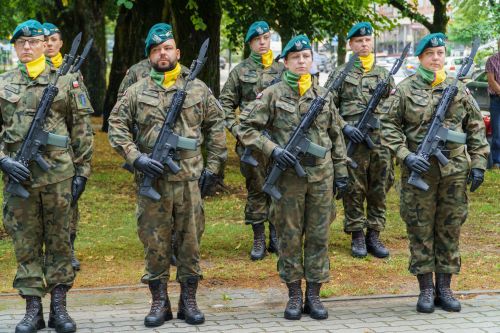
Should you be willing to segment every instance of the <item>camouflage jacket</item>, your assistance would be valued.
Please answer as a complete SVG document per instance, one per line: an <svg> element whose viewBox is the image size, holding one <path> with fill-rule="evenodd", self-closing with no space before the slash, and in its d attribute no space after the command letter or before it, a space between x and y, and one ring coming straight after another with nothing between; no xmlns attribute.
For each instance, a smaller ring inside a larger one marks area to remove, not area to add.
<svg viewBox="0 0 500 333"><path fill-rule="evenodd" d="M280 82L264 90L259 97L245 108L240 117L241 123L236 128L238 138L245 146L262 151L267 157L271 156L272 152L277 145L284 147L289 139L295 128L299 125L301 118L308 110L312 101L318 95L323 96L326 90L315 83L302 97L285 82ZM316 182L332 175L336 178L347 177L345 142L339 125L340 119L331 94L328 94L325 106L313 123L309 130L308 137L311 141L330 150L325 159L318 159L315 166L304 166L309 182ZM271 136L270 140L260 132L266 128ZM295 172L292 168L285 172Z"/></svg>
<svg viewBox="0 0 500 333"><path fill-rule="evenodd" d="M127 88L138 81L143 78L148 77L151 70L151 66L148 59L146 58L137 63L133 65L127 70L126 74L121 83L117 95L119 99L122 96Z"/></svg>
<svg viewBox="0 0 500 333"><path fill-rule="evenodd" d="M236 111L237 107L241 111L251 102L255 100L256 96L262 91L270 85L273 80L281 75L284 69L284 64L274 61L270 68L265 69L261 66L257 64L249 57L236 66L230 73L228 78L221 92L219 99L224 111L226 127L235 135L233 128L238 122Z"/></svg>
<svg viewBox="0 0 500 333"><path fill-rule="evenodd" d="M150 153L155 143L164 121L173 96L177 90L184 86L187 72L183 71L174 85L166 89L155 83L149 76L140 80L128 88L123 96L114 107L109 118L109 140L113 148L126 159L130 166L143 153ZM181 112L174 128L174 132L180 136L197 139L200 145L206 142L207 158L207 169L218 174L223 163L227 158L227 154L223 112L216 99L208 88L201 80L196 79L187 86L187 95ZM181 170L177 175L167 174L167 181L184 181L198 179L203 168L203 158L199 146L197 151L178 150ZM137 140L133 142L131 130L132 123L136 123L138 127Z"/></svg>
<svg viewBox="0 0 500 333"><path fill-rule="evenodd" d="M421 78L418 73L402 81L392 93L384 107L382 122L382 141L402 162L412 152L416 151L418 145L423 139L431 122L435 109L442 95L444 89L453 82L453 78L448 78L442 83L433 88ZM489 147L485 137L485 126L478 105L464 84L459 81L458 86L459 90L445 116L444 126L451 130L467 134L466 145L447 141L445 149L455 152L448 165L440 167L442 176L465 171L471 168L486 169Z"/></svg>
<svg viewBox="0 0 500 333"><path fill-rule="evenodd" d="M347 124L354 126L361 117L362 113L366 108L378 82L387 78L389 74L385 68L374 65L373 69L365 74L361 68L354 67L345 79L338 91L334 92L334 100L342 118L342 128ZM327 81L326 86L330 84L345 67L345 64L335 69L329 76ZM380 111L386 98L382 98L375 112L375 118L380 119ZM380 132L376 129L372 134L377 143L380 141L377 134ZM395 87L394 80L391 78L388 93Z"/></svg>
<svg viewBox="0 0 500 333"><path fill-rule="evenodd" d="M46 119L44 127L48 132L69 137L70 141L70 148L64 148L48 145L42 156L52 166L46 173L33 161L29 167L32 179L26 182L27 186L38 187L59 182L75 175L90 177L90 166L93 150L93 133L90 118L93 110L85 90L74 75L67 75L59 78L57 85L59 89ZM34 80L29 80L17 68L0 75L0 105L1 117L0 124L2 128L0 158L6 155L15 156L31 124L44 89L55 75L55 69L47 66L44 72Z"/></svg>

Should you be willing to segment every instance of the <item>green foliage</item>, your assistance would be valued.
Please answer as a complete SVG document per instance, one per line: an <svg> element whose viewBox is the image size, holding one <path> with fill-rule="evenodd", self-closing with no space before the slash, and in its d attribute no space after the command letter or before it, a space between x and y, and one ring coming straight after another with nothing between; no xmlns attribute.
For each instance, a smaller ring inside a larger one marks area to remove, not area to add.
<svg viewBox="0 0 500 333"><path fill-rule="evenodd" d="M463 44L470 44L476 36L480 37L482 42L486 42L492 40L500 34L500 26L498 23L500 19L500 3L496 3L486 0L454 0L454 4L457 9L454 16L454 20L450 23L448 36L451 41Z"/></svg>
<svg viewBox="0 0 500 333"><path fill-rule="evenodd" d="M474 59L474 62L481 67L483 67L486 63L487 59L491 56L496 53L495 50L490 48L491 49L487 49L479 50L476 55Z"/></svg>
<svg viewBox="0 0 500 333"><path fill-rule="evenodd" d="M190 17L192 23L196 31L202 30L202 31L206 30L207 26L204 22L202 18L200 16L198 12L198 5L196 1L197 0L189 0L186 8L192 12L192 14Z"/></svg>
<svg viewBox="0 0 500 333"><path fill-rule="evenodd" d="M134 2L130 0L117 0L116 2L117 6L121 6L122 5L129 10L133 8L133 6Z"/></svg>

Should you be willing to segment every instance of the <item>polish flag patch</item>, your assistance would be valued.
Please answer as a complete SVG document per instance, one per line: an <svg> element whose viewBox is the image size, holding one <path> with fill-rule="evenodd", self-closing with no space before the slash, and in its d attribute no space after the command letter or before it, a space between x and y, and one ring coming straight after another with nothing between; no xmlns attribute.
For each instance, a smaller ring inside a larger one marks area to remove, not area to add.
<svg viewBox="0 0 500 333"><path fill-rule="evenodd" d="M73 81L72 86L73 84L73 88L79 88L79 82L77 81Z"/></svg>

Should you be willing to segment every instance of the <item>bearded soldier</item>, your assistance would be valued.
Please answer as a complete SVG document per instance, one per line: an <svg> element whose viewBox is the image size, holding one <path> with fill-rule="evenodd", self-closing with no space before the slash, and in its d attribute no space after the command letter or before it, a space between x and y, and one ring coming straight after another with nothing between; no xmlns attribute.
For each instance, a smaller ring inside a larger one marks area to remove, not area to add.
<svg viewBox="0 0 500 333"><path fill-rule="evenodd" d="M338 191L338 199L346 192L347 176L345 146L341 132L339 116L331 95L327 95L327 102L314 121L308 132L308 138L313 142L327 149L326 158L317 158L312 155L305 155L300 162L304 167L307 177L299 177L295 172L293 166L298 162L293 154L283 148L316 97L325 95L325 89L312 80L310 70L312 63L312 51L309 39L304 35L299 35L288 42L281 55L287 69L284 73L282 81L264 90L255 101L246 106L241 116L241 121L236 134L245 146L261 151L266 157L288 167L282 174L276 184L282 194L281 200L272 199L272 208L277 230L279 249L278 269L280 278L285 282L289 291L289 299L284 314L285 319L299 320L303 311L315 319L327 319L328 313L319 299L321 285L329 280L329 262L328 247L330 222L335 213L332 205L334 189ZM306 297L304 308L301 284L302 279L306 279ZM267 129L270 138L261 133Z"/></svg>
<svg viewBox="0 0 500 333"><path fill-rule="evenodd" d="M268 24L263 21L257 21L250 26L245 38L245 43L249 43L251 55L230 72L229 77L223 88L219 99L225 113L226 121L226 127L236 138L236 131L238 120L236 109L242 112L245 107L256 98L260 92L279 79L283 71L283 64L276 61L270 48L271 36ZM255 151L251 155L259 163L256 167L240 161L240 169L246 180L246 186L248 195L245 210L245 224L252 225L254 240L251 255L251 260L259 260L264 258L266 254L265 229L264 222L269 220L269 252L277 252L276 235L274 226L269 219L270 198L262 191L267 165L267 159L262 153ZM236 148L237 155L241 157L244 151L242 144L238 140Z"/></svg>
<svg viewBox="0 0 500 333"><path fill-rule="evenodd" d="M458 91L445 114L443 126L449 129L448 139L442 153L450 160L448 164L442 166L434 156L427 160L415 153L426 134L438 104L445 88L453 83L454 79L447 76L444 68L445 58L445 35L439 32L425 36L415 48L415 55L419 57L420 65L415 74L403 80L393 92L386 104L387 110L382 120L383 144L389 147L401 162L401 183L400 214L406 224L411 255L408 270L418 278L420 293L417 304L417 312L433 313L435 304L447 311L461 311L461 304L454 297L450 287L452 275L459 273L461 265L459 249L460 227L466 221L468 200L466 184L471 181L470 191L474 192L483 182L489 148L485 136L484 123L478 106L471 94L462 82L458 81ZM427 192L408 183L410 172L420 174L429 186ZM435 276L435 286L433 280L433 272Z"/></svg>
<svg viewBox="0 0 500 333"><path fill-rule="evenodd" d="M58 27L51 23L47 22L43 24L45 37L47 44L47 48L45 54L47 62L52 66L57 69L62 65L63 58L60 52L63 45L62 34ZM71 206L70 213L70 241L72 258L71 256L72 267L76 270L80 270L80 263L75 255L74 244L77 234L78 224L80 217L78 206L78 202L76 202ZM73 74L72 85L75 90L80 90L81 94L85 94L85 99L78 100L77 103L81 103L83 101L90 104L86 107L92 108L86 87L85 87L81 73L78 72ZM74 178L85 190L86 178L78 176Z"/></svg>
<svg viewBox="0 0 500 333"><path fill-rule="evenodd" d="M376 145L374 149L369 149L363 142L363 135L355 126L361 117L371 97L378 82L386 79L389 74L386 69L375 64L373 51L372 26L367 22L361 22L352 27L347 36L350 48L359 55L359 61L355 64L355 68L349 73L340 89L335 93L335 101L343 121L343 132L347 140L357 144L355 152L351 157L358 165L357 169L349 168L349 179L350 183L349 192L344 196L343 201L345 215L344 224L344 231L352 235L351 252L353 257L365 257L368 252L379 258L387 257L389 253L379 238L380 232L384 230L386 222L386 194L393 182L393 168L391 155L389 149L380 144L380 130L376 128L368 134ZM327 85L344 69L345 65L340 67L330 74ZM382 101L376 110L380 110L384 100ZM395 86L392 79L390 85L391 89ZM375 117L379 119L380 113L376 112ZM363 228L367 229L366 238ZM365 200L367 205L365 215Z"/></svg>
<svg viewBox="0 0 500 333"><path fill-rule="evenodd" d="M151 309L144 322L147 327L161 326L166 320L172 319L172 312L167 291L169 276L172 226L177 233L177 279L181 287L177 317L184 320L189 324L202 324L205 319L196 302L197 284L201 277L199 245L204 228L203 208L198 182L203 169L203 157L199 146L194 150L178 150L177 155L180 170L177 174L167 173L163 164L149 157L166 116L175 93L185 85L188 72L179 65L180 52L177 48L170 25L163 23L155 26L147 36L145 50L152 68L149 76L140 80L128 88L112 110L109 120L109 139L112 146L136 170L136 180L139 185L145 176L155 177L154 186L161 196L159 202L144 196L138 196L137 212L139 237L144 246L146 268L141 282L148 284L152 297ZM173 130L177 135L194 139L207 146L207 161L204 174L213 177L217 175L227 156L223 117L223 111L209 89L202 81L196 79L187 85L187 95ZM131 130L133 122L137 124L138 130L135 142Z"/></svg>
<svg viewBox="0 0 500 333"><path fill-rule="evenodd" d="M85 93L73 84L73 77L69 75L60 77L57 83L58 92L44 121L44 129L50 133L69 138L69 148L47 144L41 154L51 167L44 172L37 163L30 163L27 168L14 159L22 144L32 122L44 90L56 75L55 68L47 65L44 53L47 47L44 37L44 28L38 21L29 20L17 26L12 35L12 42L19 60L18 68L0 75L0 103L1 119L0 168L4 173L4 184L8 181L21 183L29 194L27 199L11 194L4 187L4 200L3 221L6 230L12 238L18 265L14 286L26 301L26 315L16 327L16 333L34 332L45 327L41 299L47 293L51 293L50 312L48 326L59 332L76 332L76 324L66 311L66 294L73 284L75 275L71 263L70 230L70 205L76 202L83 191L86 179L90 176L90 162L92 155L93 135L89 116L93 111Z"/></svg>

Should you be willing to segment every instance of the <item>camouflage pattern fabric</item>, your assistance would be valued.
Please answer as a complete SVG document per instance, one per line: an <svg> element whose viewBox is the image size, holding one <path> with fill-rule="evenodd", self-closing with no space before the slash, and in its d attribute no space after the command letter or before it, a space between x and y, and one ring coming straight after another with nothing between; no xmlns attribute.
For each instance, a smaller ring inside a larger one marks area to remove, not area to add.
<svg viewBox="0 0 500 333"><path fill-rule="evenodd" d="M162 199L157 203L142 197L138 196L138 234L144 245L146 260L146 273L143 278L143 282L154 279L167 279L169 275L171 236L172 226L176 234L178 279L184 281L187 277L201 274L199 266L199 242L203 233L204 219L200 195L197 183L203 168L203 160L200 147L195 152L178 150L180 171L177 175L166 173L155 182L154 187L162 195ZM113 148L131 164L143 153L150 153L163 123L174 93L184 86L186 73L184 70L174 85L166 89L158 85L149 77L140 80L128 88L125 93L112 110L109 120L109 140ZM174 129L175 133L181 136L197 139L201 145L206 145L207 159L205 167L216 175L227 158L223 113L217 101L203 81L196 79L188 85L186 99ZM137 141L133 141L130 129L133 121L138 124ZM142 175L136 172L136 182L141 183Z"/></svg>
<svg viewBox="0 0 500 333"><path fill-rule="evenodd" d="M22 184L30 193L30 197L26 200L4 193L4 210L3 219L6 231L12 236L19 268L13 284L22 295L42 296L58 284L72 285L74 277L71 261L71 252L69 242L69 206L71 199L71 184L73 176L77 175L88 178L90 174L90 165L93 149L93 137L90 119L90 115L93 111L86 94L74 81L74 76L68 75L59 79L58 84L59 92L56 96L46 119L44 127L48 132L70 137L70 148L64 148L48 145L42 156L52 166L46 173L35 163L31 163L29 167L31 177ZM4 156L15 157L28 130L41 98L44 89L55 74L55 70L47 66L42 74L32 81L27 78L17 69L0 74L0 95L1 127L0 158ZM4 183L8 180L4 175Z"/></svg>
<svg viewBox="0 0 500 333"><path fill-rule="evenodd" d="M151 66L148 59L146 58L135 64L130 67L127 71L120 85L117 96L119 100L123 95L126 89L138 81L143 78L148 77L151 70Z"/></svg>
<svg viewBox="0 0 500 333"><path fill-rule="evenodd" d="M371 150L364 144L358 144L352 157L360 167L356 169L349 168L349 192L343 197L343 202L345 214L344 225L344 232L349 233L362 230L366 227L380 231L384 230L386 222L385 214L386 210L386 194L394 182L394 169L391 155L388 149L380 145L380 130L376 129L369 134L372 141L377 145L375 149ZM347 76L341 87L334 95L335 102L343 119L342 128L347 124L355 126L361 117L373 93L378 82L387 78L389 72L381 67L374 65L371 71L364 73L362 69L354 67ZM331 73L327 81L328 86L346 66L342 65ZM380 118L380 111L385 100L382 99L375 113L375 117ZM394 82L391 78L389 90L395 87ZM366 202L366 217L365 214L365 200Z"/></svg>
<svg viewBox="0 0 500 333"><path fill-rule="evenodd" d="M4 205L3 218L5 230L12 238L14 246L17 264L17 270L13 285L21 295L26 295L43 297L46 293L50 293L53 287L59 284L73 286L74 274L71 264L71 251L69 239L69 207L71 200L71 178L59 182L35 188L26 188L31 195L27 200L12 195L4 190ZM8 178L4 176L4 184Z"/></svg>
<svg viewBox="0 0 500 333"><path fill-rule="evenodd" d="M411 253L409 271L414 274L421 274L429 272L448 273L458 273L461 266L459 248L460 227L466 220L468 208L468 199L466 191L466 178L471 168L486 169L489 147L485 137L484 123L477 104L463 83L458 82L459 91L445 116L444 127L467 134L466 144L447 142L445 149L451 161L445 166L441 166L433 156L429 161L431 165L429 172L423 175L423 179L431 187L425 192L408 184L409 170L402 162L411 152L415 152L419 143L423 140L435 109L446 86L452 83L453 79L449 77L442 83L433 88L417 74L403 80L384 106L382 126L382 142L392 150L402 164L401 185L400 214L406 224L410 242L409 246Z"/></svg>
<svg viewBox="0 0 500 333"><path fill-rule="evenodd" d="M239 122L236 110L242 111L248 103L252 102L260 92L269 86L283 71L284 67L283 63L275 62L269 68L265 69L260 65L255 63L251 58L247 58L230 72L229 77L222 90L219 99L225 114L226 127L235 136L235 128ZM267 171L268 159L261 153L257 151L252 151L252 155L260 164L256 167L240 162L240 169L242 174L245 178L245 182L248 195L245 210L245 224L257 224L262 223L269 219L270 211L269 213L270 200L266 193L262 193L262 188ZM243 154L244 148L238 140L236 147L236 152L240 158Z"/></svg>
<svg viewBox="0 0 500 333"><path fill-rule="evenodd" d="M328 278L328 229L333 214L334 204L332 199L334 178L348 177L345 146L340 128L340 120L332 96L328 95L327 102L309 130L308 138L313 142L330 150L326 157L309 162L303 166L307 176L302 179L296 178L294 169L285 170L277 185L283 196L279 201L272 200L271 208L273 212L279 241L280 254L278 263L280 276L284 282L292 282L304 277L311 282L325 282ZM261 96L247 106L241 115L241 123L237 130L237 136L245 146L262 151L268 159L277 145L284 147L294 129L300 122L301 116L307 112L314 98L325 93L324 88L314 84L302 97L283 81L264 90ZM261 134L265 128L271 136L271 140Z"/></svg>

